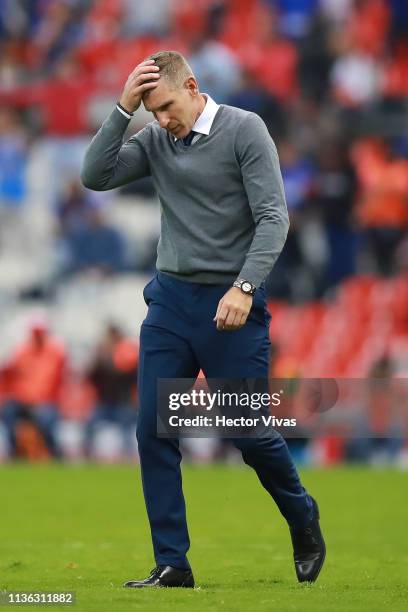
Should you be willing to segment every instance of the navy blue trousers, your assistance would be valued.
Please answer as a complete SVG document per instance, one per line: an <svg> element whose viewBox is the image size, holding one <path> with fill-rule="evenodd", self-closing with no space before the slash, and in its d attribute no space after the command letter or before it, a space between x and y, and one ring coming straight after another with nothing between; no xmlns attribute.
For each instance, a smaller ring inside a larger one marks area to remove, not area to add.
<svg viewBox="0 0 408 612"><path fill-rule="evenodd" d="M178 439L157 438L157 378L196 378L201 368L207 378L248 378L267 379L270 343L268 334L269 320L263 288L257 289L246 325L235 332L218 331L213 321L219 301L230 287L225 285L208 285L186 282L159 272L144 289L144 298L148 306L148 314L142 325L140 340L139 386L139 407L137 433L144 496L151 529L156 565L169 565L181 568L190 568L186 555L190 544L187 526L180 465L181 457ZM254 469L261 483L274 499L282 514L290 525L303 527L313 518L311 499L301 484L294 464L284 440L276 431L270 437L233 439L234 444L242 453L244 462Z"/></svg>

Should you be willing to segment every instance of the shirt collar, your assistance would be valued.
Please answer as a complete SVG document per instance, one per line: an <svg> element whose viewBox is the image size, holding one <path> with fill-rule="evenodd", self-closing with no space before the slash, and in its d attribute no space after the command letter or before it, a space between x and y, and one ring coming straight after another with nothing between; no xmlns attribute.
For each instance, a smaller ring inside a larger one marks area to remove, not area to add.
<svg viewBox="0 0 408 612"><path fill-rule="evenodd" d="M192 131L205 135L209 135L215 116L220 106L207 94L203 94L206 99L206 103L204 108L202 112L199 116L192 128ZM175 141L179 140L175 136Z"/></svg>

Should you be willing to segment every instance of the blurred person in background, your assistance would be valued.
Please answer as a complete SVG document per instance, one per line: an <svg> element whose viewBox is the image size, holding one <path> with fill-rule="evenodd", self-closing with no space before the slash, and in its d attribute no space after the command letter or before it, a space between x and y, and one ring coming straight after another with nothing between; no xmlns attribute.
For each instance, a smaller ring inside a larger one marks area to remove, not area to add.
<svg viewBox="0 0 408 612"><path fill-rule="evenodd" d="M331 72L330 77L332 85L332 92L335 99L343 106L351 109L372 103L378 100L380 92L381 72L377 61L371 56L351 43L348 43L347 47L339 56L334 63Z"/></svg>
<svg viewBox="0 0 408 612"><path fill-rule="evenodd" d="M267 126L269 131L274 138L279 138L285 133L286 123L284 110L276 98L267 91L261 84L255 73L248 68L243 68L239 82L232 93L228 96L228 104L241 108L250 112L254 112L262 116Z"/></svg>
<svg viewBox="0 0 408 612"><path fill-rule="evenodd" d="M171 18L172 0L137 0L137 3L132 0L122 0L122 7L127 18L122 22L122 33L128 37L139 37L143 36L154 35L159 37L167 34L171 23Z"/></svg>
<svg viewBox="0 0 408 612"><path fill-rule="evenodd" d="M407 234L408 228L408 160L399 157L394 153L392 144L380 139L361 139L355 143L352 152L359 182L359 191L356 206L356 214L368 252L372 259L372 266L375 272L384 275L391 275L395 269L395 254L399 245Z"/></svg>
<svg viewBox="0 0 408 612"><path fill-rule="evenodd" d="M91 95L95 92L96 85L91 78L85 75L80 64L74 55L62 55L53 65L48 74L35 79L30 83L26 82L12 88L0 88L0 103L9 105L30 112L32 128L36 132L40 131L44 133L44 144L48 159L49 174L46 178L46 185L49 197L55 198L59 191L61 183L61 177L78 175L82 158L86 147L88 128L88 107Z"/></svg>
<svg viewBox="0 0 408 612"><path fill-rule="evenodd" d="M24 37L13 31L12 24L7 24L1 20L1 13L0 15L0 91L4 91L11 90L21 84L24 80L28 78L28 56ZM0 5L0 11L5 8L6 3L2 2ZM9 2L8 4L9 8L13 3ZM9 25L10 30L6 29Z"/></svg>
<svg viewBox="0 0 408 612"><path fill-rule="evenodd" d="M188 57L189 62L200 83L202 83L203 90L207 91L212 97L222 102L227 102L229 97L238 89L240 78L240 68L238 60L230 49L225 45L217 41L208 38L208 34L206 32L193 39Z"/></svg>
<svg viewBox="0 0 408 612"><path fill-rule="evenodd" d="M66 261L60 277L82 273L94 274L98 276L105 276L117 273L125 269L126 259L126 247L125 240L121 232L107 221L99 203L90 197L82 196L88 201L84 205L84 217L76 216L76 222L73 221L73 215L70 215L71 223L67 225L67 217L65 217L65 228L63 239L66 251Z"/></svg>
<svg viewBox="0 0 408 612"><path fill-rule="evenodd" d="M347 461L370 463L380 465L394 463L404 447L404 433L406 414L406 399L401 411L401 399L398 394L398 388L395 376L395 365L389 355L382 355L373 365L369 375L362 413L353 428L353 438L347 441L345 449L345 456Z"/></svg>
<svg viewBox="0 0 408 612"><path fill-rule="evenodd" d="M92 208L99 203L95 193L84 189L79 180L75 177L67 182L64 189L56 200L55 207L55 211L58 221L58 233L62 236L66 237L72 232L86 225L88 221L88 216Z"/></svg>
<svg viewBox="0 0 408 612"><path fill-rule="evenodd" d="M279 147L283 180L284 180L288 211L294 215L306 207L308 202L312 196L314 183L316 174L316 167L315 162L311 157L301 153L294 141L287 139L281 142Z"/></svg>
<svg viewBox="0 0 408 612"><path fill-rule="evenodd" d="M332 87L332 95L341 105L352 110L364 106L368 108L379 100L381 93L381 83L383 71L382 60L385 47L390 15L389 10L390 4L385 0L363 0L354 3L345 20L344 27L336 32L336 36L333 40L333 50L337 56L332 67L330 76Z"/></svg>
<svg viewBox="0 0 408 612"><path fill-rule="evenodd" d="M384 63L383 86L383 94L384 100L387 106L392 108L399 109L404 112L404 105L405 101L408 97L408 31L407 34L403 39L398 39L393 42Z"/></svg>
<svg viewBox="0 0 408 612"><path fill-rule="evenodd" d="M16 226L22 222L20 215L21 209L24 205L27 192L28 137L23 124L16 112L9 108L0 107L0 251L4 246L3 242L7 239L12 247Z"/></svg>
<svg viewBox="0 0 408 612"><path fill-rule="evenodd" d="M340 143L334 143L321 149L317 172L314 183L314 192L311 202L311 207L322 220L328 248L328 259L322 276L318 294L322 295L327 289L336 285L356 272L357 238L354 228L355 220L353 215L357 189L357 177L347 153Z"/></svg>
<svg viewBox="0 0 408 612"><path fill-rule="evenodd" d="M295 44L289 39L282 35L279 25L279 13L276 5L268 7L262 3L253 3L251 29L248 36L238 41L239 47L237 53L241 63L258 75L259 83L283 105L290 105L296 98L299 93L298 64L299 60L299 53Z"/></svg>
<svg viewBox="0 0 408 612"><path fill-rule="evenodd" d="M69 52L74 47L78 45L82 39L84 34L83 17L84 12L89 6L89 0L76 0L62 1L48 0L50 1L37 3L37 7L39 19L33 32L32 45L32 52L34 56L35 65L46 72L55 65L58 60Z"/></svg>
<svg viewBox="0 0 408 612"><path fill-rule="evenodd" d="M42 434L48 451L52 457L58 458L60 454L56 438L56 430L59 418L58 411L58 403L67 361L66 351L60 340L52 336L45 318L35 316L29 324L28 338L14 351L11 357L5 364L6 390L7 400L1 413L1 418L7 430L11 457L17 457L18 435L18 426L21 421L28 421L34 424Z"/></svg>
<svg viewBox="0 0 408 612"><path fill-rule="evenodd" d="M297 40L302 40L311 29L313 18L318 8L320 0L264 0L268 4L274 9L278 8L279 14L279 27L283 34L289 38Z"/></svg>
<svg viewBox="0 0 408 612"><path fill-rule="evenodd" d="M17 113L10 108L0 107L0 207L17 208L23 204L27 191L26 176L28 152L28 140L24 125Z"/></svg>
<svg viewBox="0 0 408 612"><path fill-rule="evenodd" d="M300 154L309 158L317 162L322 144L328 140L337 139L344 130L335 111L326 105L321 105L320 101L312 96L305 95L298 98L292 105L290 115L285 107L285 113L284 113L286 129L283 140L287 139L291 142L296 143L296 147Z"/></svg>
<svg viewBox="0 0 408 612"><path fill-rule="evenodd" d="M329 85L329 77L333 59L333 54L330 44L330 30L327 23L322 14L317 11L315 6L306 30L298 44L299 54L299 64L298 68L299 82L300 89L304 97L318 101L324 101L327 96ZM292 6L296 6L296 1Z"/></svg>
<svg viewBox="0 0 408 612"><path fill-rule="evenodd" d="M125 455L129 458L133 457L135 447L134 443L136 422L136 409L135 405L137 376L138 348L134 341L126 337L121 329L117 325L109 324L103 337L96 348L92 362L87 370L87 377L97 393L97 404L85 426L85 456L92 457L92 445L95 433L101 422L107 422L116 424L120 427L124 442Z"/></svg>
<svg viewBox="0 0 408 612"><path fill-rule="evenodd" d="M305 232L306 227L304 223L305 212L311 197L316 170L314 162L309 156L302 155L293 141L286 139L281 141L279 149L281 169L284 182L286 199L291 221L285 246L274 268L274 274L268 276L266 283L267 294L272 297L296 299L300 292L305 289L305 282L311 283L310 275L306 275L303 265L305 257L304 250L302 246L302 236ZM308 291L313 294L315 288L311 287Z"/></svg>

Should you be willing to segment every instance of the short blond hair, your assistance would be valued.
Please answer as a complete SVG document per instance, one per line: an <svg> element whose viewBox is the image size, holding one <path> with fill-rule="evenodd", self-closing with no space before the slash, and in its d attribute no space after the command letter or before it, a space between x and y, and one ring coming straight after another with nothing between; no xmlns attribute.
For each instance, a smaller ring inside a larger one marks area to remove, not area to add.
<svg viewBox="0 0 408 612"><path fill-rule="evenodd" d="M194 76L192 70L184 56L180 53L176 51L160 51L151 55L146 60L155 60L155 65L159 67L161 75L165 77L169 82L170 86L176 89L181 88L189 77Z"/></svg>

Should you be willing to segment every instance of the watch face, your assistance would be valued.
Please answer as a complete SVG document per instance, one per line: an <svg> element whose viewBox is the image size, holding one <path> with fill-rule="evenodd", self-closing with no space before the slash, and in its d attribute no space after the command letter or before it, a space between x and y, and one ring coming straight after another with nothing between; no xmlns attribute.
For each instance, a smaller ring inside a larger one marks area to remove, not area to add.
<svg viewBox="0 0 408 612"><path fill-rule="evenodd" d="M252 287L251 283L247 282L243 282L241 286L242 291L246 293L250 293L252 289Z"/></svg>

